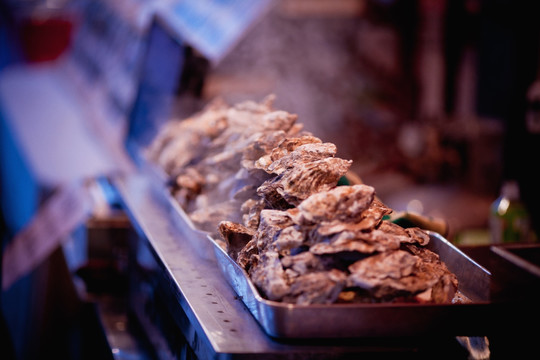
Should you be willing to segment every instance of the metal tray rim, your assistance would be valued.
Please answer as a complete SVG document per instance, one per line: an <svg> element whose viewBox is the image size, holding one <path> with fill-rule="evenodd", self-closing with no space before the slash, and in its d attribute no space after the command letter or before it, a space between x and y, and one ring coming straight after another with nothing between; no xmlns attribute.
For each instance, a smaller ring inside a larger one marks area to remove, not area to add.
<svg viewBox="0 0 540 360"><path fill-rule="evenodd" d="M398 303L322 304L299 305L283 303L266 299L262 297L244 269L240 267L212 237L208 235L208 241L213 244L218 267L228 283L263 329L269 336L280 339L307 338L323 339L349 337L389 336L428 335L436 333L463 335L468 332L478 335L490 329L487 320L493 318L489 300L474 301L470 303L442 304ZM492 274L478 264L477 270L490 279ZM443 240L444 244L453 245L438 234L429 234ZM380 322L379 318L392 318L391 323ZM472 261L469 257L458 250L458 255ZM333 324L320 326L329 322L320 319L332 319ZM439 326L440 321L446 323L444 327ZM356 320L351 322L350 317Z"/></svg>
<svg viewBox="0 0 540 360"><path fill-rule="evenodd" d="M244 269L239 266L215 240L209 235L207 235L208 241L212 243L216 252L219 252L220 255L227 258L236 269L243 274L246 281L254 298L259 302L269 306L290 309L317 309L340 308L385 308L408 307L427 307L466 306L489 303L489 300L481 301L474 301L470 303L441 304L427 303L422 304L420 303L361 303L349 304L345 303L335 304L319 304L299 305L270 300L261 296L259 291L253 283ZM460 251L460 253L470 261L476 264L481 269L490 275L490 272L465 254ZM439 234L429 231L430 235L439 237L440 240L445 242L451 244Z"/></svg>

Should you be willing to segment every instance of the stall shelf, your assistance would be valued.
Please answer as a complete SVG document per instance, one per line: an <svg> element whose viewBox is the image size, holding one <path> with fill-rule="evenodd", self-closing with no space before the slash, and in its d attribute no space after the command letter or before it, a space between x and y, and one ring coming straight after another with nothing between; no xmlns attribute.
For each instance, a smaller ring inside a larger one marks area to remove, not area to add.
<svg viewBox="0 0 540 360"><path fill-rule="evenodd" d="M357 338L284 340L270 337L263 330L227 282L218 268L215 259L207 259L200 257L196 250L183 236L173 218L173 210L161 195L163 190L143 174L132 174L112 180L126 212L136 231L132 244L130 280L130 310L145 331L159 358L236 359L331 359L387 358L390 353L403 358L440 358L467 359L468 351L452 336L384 338Z"/></svg>

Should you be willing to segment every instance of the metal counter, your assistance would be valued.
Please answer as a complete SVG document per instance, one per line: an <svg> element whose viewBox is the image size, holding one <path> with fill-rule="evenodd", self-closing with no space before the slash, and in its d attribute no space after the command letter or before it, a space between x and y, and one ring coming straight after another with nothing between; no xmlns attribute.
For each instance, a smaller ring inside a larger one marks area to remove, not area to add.
<svg viewBox="0 0 540 360"><path fill-rule="evenodd" d="M389 353L404 358L467 358L467 351L461 347L454 337L330 339L284 341L271 338L266 334L221 274L214 259L204 259L198 256L196 250L185 240L173 221L170 205L159 196L159 191L153 183L142 175L134 174L112 181L119 194L122 203L137 233L131 256L135 259L137 277L131 280L131 308L154 347L158 358L241 359L357 359L361 356L370 358L388 357Z"/></svg>

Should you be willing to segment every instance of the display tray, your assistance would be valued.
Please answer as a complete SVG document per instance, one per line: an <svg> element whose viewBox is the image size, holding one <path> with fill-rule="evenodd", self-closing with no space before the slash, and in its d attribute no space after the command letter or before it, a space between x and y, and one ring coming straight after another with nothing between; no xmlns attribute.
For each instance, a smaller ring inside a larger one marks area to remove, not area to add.
<svg viewBox="0 0 540 360"><path fill-rule="evenodd" d="M536 307L537 300L540 295L540 244L515 243L517 244L502 244L491 246L490 249L496 258L493 262L493 275L497 281L492 282L491 291L491 301L518 303L523 307L523 304L532 303Z"/></svg>
<svg viewBox="0 0 540 360"><path fill-rule="evenodd" d="M455 273L459 281L459 290L471 303L447 304L387 303L367 304L294 305L267 300L261 296L245 271L209 236L208 241L212 243L218 265L223 275L267 334L276 338L344 338L398 336L430 336L444 334L448 335L477 336L484 335L489 332L495 318L489 303L491 273L475 262L437 233L429 232L431 240L428 248L438 253L449 269Z"/></svg>
<svg viewBox="0 0 540 360"><path fill-rule="evenodd" d="M139 150L134 150L132 155L137 161L140 169L145 176L149 177L154 195L167 209L175 225L181 234L183 239L190 244L201 258L209 260L214 260L214 251L212 243L208 241L209 233L199 230L193 223L185 211L171 193L169 184L170 180L166 173L161 168L144 157Z"/></svg>
<svg viewBox="0 0 540 360"><path fill-rule="evenodd" d="M267 300L261 296L247 274L208 233L197 229L189 217L172 195L167 185L169 180L159 167L142 158L141 169L150 178L156 195L169 210L170 214L184 241L194 248L200 257L214 261L224 277L265 332L271 337L283 339L385 337L448 335L483 336L493 329L496 317L490 304L490 291L491 273L470 258L439 234L434 232L428 232L431 240L427 247L437 253L459 280L459 292L471 302L464 304L424 304L402 303L303 305L296 305Z"/></svg>

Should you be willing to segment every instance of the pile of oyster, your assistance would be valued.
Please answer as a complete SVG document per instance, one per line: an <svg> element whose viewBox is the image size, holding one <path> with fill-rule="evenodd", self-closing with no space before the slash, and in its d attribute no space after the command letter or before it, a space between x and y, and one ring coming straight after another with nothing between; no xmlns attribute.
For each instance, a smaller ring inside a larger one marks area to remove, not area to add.
<svg viewBox="0 0 540 360"><path fill-rule="evenodd" d="M305 131L295 115L272 108L273 96L258 103L249 101L230 106L219 100L213 102L200 112L185 120L173 122L164 127L148 150L148 157L162 168L172 180L171 191L193 222L202 230L210 232L240 266L244 268L263 296L270 300L296 304L322 304L360 302L451 302L457 291L457 279L435 253L425 247L430 239L428 234L419 228L404 228L385 219L392 211L377 198L373 187L361 183L342 185L351 165L351 161L338 158L335 144L327 143Z"/></svg>

